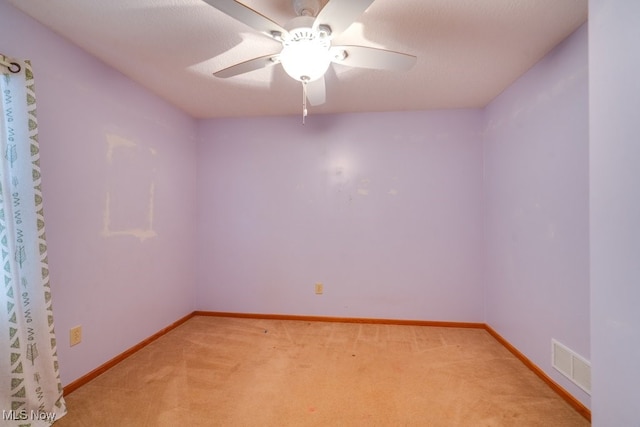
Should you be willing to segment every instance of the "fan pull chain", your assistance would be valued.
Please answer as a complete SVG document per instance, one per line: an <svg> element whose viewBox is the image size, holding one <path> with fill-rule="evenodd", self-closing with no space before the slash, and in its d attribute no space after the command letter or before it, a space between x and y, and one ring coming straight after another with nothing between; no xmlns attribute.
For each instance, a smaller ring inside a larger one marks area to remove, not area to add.
<svg viewBox="0 0 640 427"><path fill-rule="evenodd" d="M302 80L303 94L303 101L302 105L303 109L302 122L304 126L305 123L305 119L307 115L307 105L306 107L307 99L307 82L306 80Z"/></svg>

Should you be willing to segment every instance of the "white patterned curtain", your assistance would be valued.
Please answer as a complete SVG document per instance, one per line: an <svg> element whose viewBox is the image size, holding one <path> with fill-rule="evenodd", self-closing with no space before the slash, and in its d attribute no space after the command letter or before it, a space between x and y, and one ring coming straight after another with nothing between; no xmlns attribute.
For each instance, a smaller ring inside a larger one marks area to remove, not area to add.
<svg viewBox="0 0 640 427"><path fill-rule="evenodd" d="M0 412L0 426L48 426L66 413L59 374L55 340L42 202L38 138L33 73L29 62L12 59L0 54L0 196L0 250L1 254L0 305Z"/></svg>

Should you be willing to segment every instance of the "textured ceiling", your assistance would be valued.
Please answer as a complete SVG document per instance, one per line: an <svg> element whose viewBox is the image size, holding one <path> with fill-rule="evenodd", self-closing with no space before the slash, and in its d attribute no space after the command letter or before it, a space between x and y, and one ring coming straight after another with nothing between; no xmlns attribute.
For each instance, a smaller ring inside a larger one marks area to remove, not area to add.
<svg viewBox="0 0 640 427"><path fill-rule="evenodd" d="M376 71L333 64L326 77L327 99L325 105L309 108L309 114L347 112L414 110L483 107L556 45L587 20L587 0L376 0L358 20L335 40L335 44L358 44L408 53L418 57L416 66L405 72ZM214 78L213 72L239 62L259 56L279 52L281 45L198 0L9 0L13 5L106 63L196 118L260 115L301 114L302 86L286 75L280 65L226 79ZM243 0L242 2L282 25L295 16L290 0Z"/></svg>

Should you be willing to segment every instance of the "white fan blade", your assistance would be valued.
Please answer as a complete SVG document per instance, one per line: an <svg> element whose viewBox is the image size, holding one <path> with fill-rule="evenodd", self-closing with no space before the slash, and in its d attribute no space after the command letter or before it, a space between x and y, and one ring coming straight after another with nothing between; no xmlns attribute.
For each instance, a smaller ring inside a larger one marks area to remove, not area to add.
<svg viewBox="0 0 640 427"><path fill-rule="evenodd" d="M361 46L332 46L331 51L332 61L336 63L356 67L374 69L397 71L402 71L410 69L416 62L416 56L387 50Z"/></svg>
<svg viewBox="0 0 640 427"><path fill-rule="evenodd" d="M310 82L306 83L306 92L307 98L310 104L314 106L320 105L325 103L326 99L325 79L324 76L320 78Z"/></svg>
<svg viewBox="0 0 640 427"><path fill-rule="evenodd" d="M317 30L320 25L326 25L331 28L332 36L335 37L344 31L372 4L374 0L330 0L319 13L313 25L313 29Z"/></svg>
<svg viewBox="0 0 640 427"><path fill-rule="evenodd" d="M243 4L233 0L203 0L208 4L233 18L270 37L278 39L288 33L285 29L275 22L258 12Z"/></svg>
<svg viewBox="0 0 640 427"><path fill-rule="evenodd" d="M214 73L214 76L222 78L226 78L238 75L275 65L279 62L278 58L279 54L271 54L242 62L218 71Z"/></svg>

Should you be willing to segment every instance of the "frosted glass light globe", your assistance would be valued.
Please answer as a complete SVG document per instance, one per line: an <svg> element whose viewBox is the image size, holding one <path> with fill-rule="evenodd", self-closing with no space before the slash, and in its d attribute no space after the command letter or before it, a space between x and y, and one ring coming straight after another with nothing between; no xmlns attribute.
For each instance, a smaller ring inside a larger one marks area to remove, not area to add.
<svg viewBox="0 0 640 427"><path fill-rule="evenodd" d="M324 75L330 65L329 48L314 40L301 40L286 46L285 46L280 54L280 60L283 67L287 73L293 78L299 81L313 81L318 79Z"/></svg>

